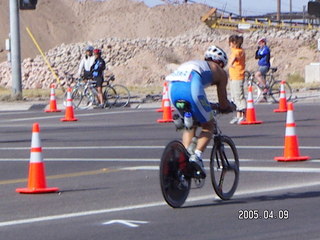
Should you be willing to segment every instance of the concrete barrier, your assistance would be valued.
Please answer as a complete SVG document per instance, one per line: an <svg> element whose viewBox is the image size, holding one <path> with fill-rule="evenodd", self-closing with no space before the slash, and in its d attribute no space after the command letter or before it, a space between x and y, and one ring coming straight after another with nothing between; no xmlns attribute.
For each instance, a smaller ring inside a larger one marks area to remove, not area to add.
<svg viewBox="0 0 320 240"><path fill-rule="evenodd" d="M320 83L320 62L316 63L311 63L310 65L306 65L305 68L305 82L308 83Z"/></svg>

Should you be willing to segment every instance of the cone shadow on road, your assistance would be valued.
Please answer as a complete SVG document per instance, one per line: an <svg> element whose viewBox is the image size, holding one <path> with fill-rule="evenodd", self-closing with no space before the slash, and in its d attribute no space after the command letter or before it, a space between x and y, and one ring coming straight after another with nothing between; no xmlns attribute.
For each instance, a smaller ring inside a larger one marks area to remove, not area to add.
<svg viewBox="0 0 320 240"><path fill-rule="evenodd" d="M95 188L87 188L71 189L64 190L58 191L62 194L65 193L80 192L92 191L103 190L108 190L112 188L110 187L97 187Z"/></svg>
<svg viewBox="0 0 320 240"><path fill-rule="evenodd" d="M263 134L265 135L259 134L251 134L249 135L233 136L229 136L233 139L237 139L237 138L241 139L246 138L250 138L265 137L272 137L275 135Z"/></svg>
<svg viewBox="0 0 320 240"><path fill-rule="evenodd" d="M0 143L23 143L27 142L30 143L30 139L26 139L22 140L8 140L0 141Z"/></svg>

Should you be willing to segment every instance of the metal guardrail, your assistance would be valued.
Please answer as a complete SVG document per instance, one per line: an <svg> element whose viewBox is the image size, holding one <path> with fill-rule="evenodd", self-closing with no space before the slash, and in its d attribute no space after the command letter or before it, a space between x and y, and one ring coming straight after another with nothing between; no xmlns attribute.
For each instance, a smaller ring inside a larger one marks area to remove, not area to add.
<svg viewBox="0 0 320 240"><path fill-rule="evenodd" d="M307 24L296 22L283 22L273 21L269 19L257 19L251 20L243 18L233 17L226 17L221 14L220 15L215 7L202 16L200 19L210 27L215 28L233 30L242 30L255 31L261 29L271 28L293 30L305 30L320 29L319 25L307 23Z"/></svg>

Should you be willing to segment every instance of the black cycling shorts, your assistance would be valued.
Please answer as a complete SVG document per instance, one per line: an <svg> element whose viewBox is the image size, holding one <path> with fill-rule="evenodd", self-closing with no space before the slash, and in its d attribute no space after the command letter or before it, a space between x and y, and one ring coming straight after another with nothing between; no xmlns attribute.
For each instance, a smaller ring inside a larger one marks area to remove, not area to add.
<svg viewBox="0 0 320 240"><path fill-rule="evenodd" d="M99 76L98 77L94 77L94 81L96 81L96 87L102 87L102 85L104 81L103 77Z"/></svg>
<svg viewBox="0 0 320 240"><path fill-rule="evenodd" d="M84 79L92 79L92 72L90 71L84 71L83 76Z"/></svg>

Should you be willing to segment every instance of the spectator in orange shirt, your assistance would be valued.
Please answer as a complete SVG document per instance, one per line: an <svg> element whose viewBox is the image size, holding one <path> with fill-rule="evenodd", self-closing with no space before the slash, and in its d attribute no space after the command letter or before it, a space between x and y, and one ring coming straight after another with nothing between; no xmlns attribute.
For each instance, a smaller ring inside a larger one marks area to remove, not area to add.
<svg viewBox="0 0 320 240"><path fill-rule="evenodd" d="M229 73L231 93L232 98L235 103L237 107L237 111L236 116L230 122L230 124L239 124L240 122L245 120L246 101L244 93L244 87L245 59L245 53L242 48L243 40L243 36L234 35L229 36L229 45L231 49L230 63L229 68Z"/></svg>

